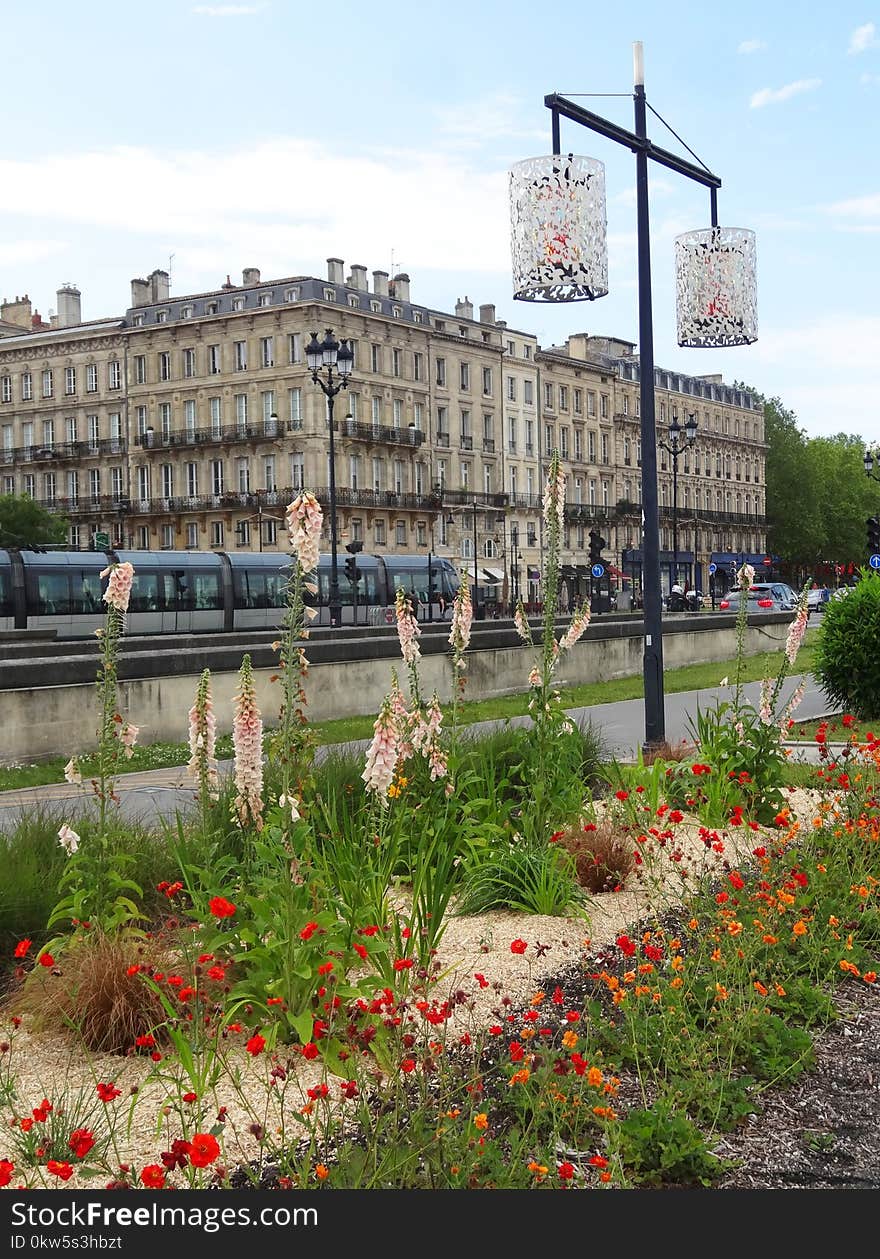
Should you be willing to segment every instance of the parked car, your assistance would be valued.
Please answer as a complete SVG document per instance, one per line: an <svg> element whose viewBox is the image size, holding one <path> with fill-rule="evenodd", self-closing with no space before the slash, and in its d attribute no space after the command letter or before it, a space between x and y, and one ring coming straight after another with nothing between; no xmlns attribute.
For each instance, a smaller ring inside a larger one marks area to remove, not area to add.
<svg viewBox="0 0 880 1259"><path fill-rule="evenodd" d="M750 586L748 593L749 611L794 611L799 597L791 587L784 583L774 582L772 583L760 583ZM740 590L733 590L719 602L720 610L738 611L740 604Z"/></svg>
<svg viewBox="0 0 880 1259"><path fill-rule="evenodd" d="M819 612L824 611L825 605L829 600L831 596L831 592L825 587L818 587L809 590L807 598L808 604L808 608L810 612Z"/></svg>

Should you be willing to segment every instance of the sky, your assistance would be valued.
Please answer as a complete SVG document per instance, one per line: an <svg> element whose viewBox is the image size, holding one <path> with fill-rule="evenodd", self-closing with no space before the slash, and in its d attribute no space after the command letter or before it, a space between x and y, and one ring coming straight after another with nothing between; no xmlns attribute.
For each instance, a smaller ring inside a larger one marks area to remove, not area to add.
<svg viewBox="0 0 880 1259"><path fill-rule="evenodd" d="M720 179L719 222L757 232L759 338L753 346L723 350L681 349L675 341L673 237L709 224L709 192L689 179L650 162L655 362L691 374L719 373L781 399L810 437L845 432L880 445L880 145L880 2L872 0L810 6L792 0L719 6L637 0L621 6L566 0L418 4L384 0L319 6L288 0L201 3L190 0L43 0L38 6L0 0L0 26L6 51L2 87L5 126L0 152L0 297L27 294L46 319L64 282L80 287L85 320L122 313L130 302L130 278L170 267L172 296L213 289L251 265L266 279L325 274L327 257L410 276L413 301L451 312L458 297L495 305L498 317L549 346L578 331L638 341L634 158L628 149L563 119L562 148L606 163L610 295L574 304L526 303L512 299L507 172L513 163L551 150L549 93L558 92L632 130L632 44L643 43L650 138L687 158L665 122Z"/></svg>

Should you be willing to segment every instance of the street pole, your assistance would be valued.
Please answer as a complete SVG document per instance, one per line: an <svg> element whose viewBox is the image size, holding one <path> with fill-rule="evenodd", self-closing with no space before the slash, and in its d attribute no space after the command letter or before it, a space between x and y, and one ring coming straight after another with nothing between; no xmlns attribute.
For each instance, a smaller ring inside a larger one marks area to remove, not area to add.
<svg viewBox="0 0 880 1259"><path fill-rule="evenodd" d="M428 556L428 621L433 622L433 589L432 566L432 551L429 549ZM432 525L432 536L433 534L433 523ZM433 535L432 537L432 546L433 544Z"/></svg>
<svg viewBox="0 0 880 1259"><path fill-rule="evenodd" d="M335 473L334 425L334 393L327 393L327 406L329 422L329 471L331 550L331 569L329 595L330 626L337 626L341 624L341 599L338 578L336 490Z"/></svg>
<svg viewBox="0 0 880 1259"><path fill-rule="evenodd" d="M331 567L329 597L330 625L335 627L341 624L341 598L338 578L336 482L335 478L334 403L335 397L348 381L353 363L353 352L346 341L336 342L331 329L327 327L323 343L318 343L316 331L312 333L312 340L306 348L306 358L314 383L320 387L326 398L329 426L329 487L330 503ZM321 370L326 371L326 379L321 376Z"/></svg>
<svg viewBox="0 0 880 1259"><path fill-rule="evenodd" d="M472 520L473 532L474 570L474 596L473 601L474 615L477 615L478 605L478 579L477 556L477 508L476 497L473 495L472 502L473 522Z"/></svg>
<svg viewBox="0 0 880 1259"><path fill-rule="evenodd" d="M678 549L677 508L677 481L678 449L676 449L672 456L673 470L673 512L672 516L673 538L673 553L672 576L671 586L677 585Z"/></svg>

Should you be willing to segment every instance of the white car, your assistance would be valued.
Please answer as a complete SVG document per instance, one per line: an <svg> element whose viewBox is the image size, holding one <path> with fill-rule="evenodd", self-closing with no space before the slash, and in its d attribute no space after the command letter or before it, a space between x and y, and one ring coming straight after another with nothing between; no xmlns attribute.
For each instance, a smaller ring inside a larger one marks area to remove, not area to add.
<svg viewBox="0 0 880 1259"><path fill-rule="evenodd" d="M807 600L808 610L811 612L820 612L824 610L824 606L830 600L830 591L825 587L812 589L808 591Z"/></svg>

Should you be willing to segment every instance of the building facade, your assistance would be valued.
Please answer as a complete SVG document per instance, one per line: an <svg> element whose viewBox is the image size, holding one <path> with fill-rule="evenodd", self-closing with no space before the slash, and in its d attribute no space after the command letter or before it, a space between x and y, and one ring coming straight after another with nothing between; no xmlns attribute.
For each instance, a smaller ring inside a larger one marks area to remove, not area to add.
<svg viewBox="0 0 880 1259"><path fill-rule="evenodd" d="M81 323L79 290L64 285L50 325L24 326L0 338L0 490L30 496L69 518L71 546L109 544L134 549L287 549L283 510L299 488L313 489L329 514L328 403L306 367L305 349L313 333L349 340L355 355L350 381L334 401L338 542L362 542L366 551L438 554L455 558L476 580L481 603L540 602L543 541L541 502L549 457L558 448L568 478L563 571L569 602L588 592L587 534L600 525L612 572L640 581L639 367L633 343L583 334L543 350L532 334L508 328L488 303L475 311L467 296L448 314L411 301L409 276L368 269L330 258L325 279L304 276L264 281L254 267L212 292L172 297L165 271L132 281L131 307L120 318ZM697 414L700 438L678 467L679 573L705 590L711 557L764 551L763 416L750 395L713 379L655 371L658 436L673 415ZM672 473L659 452L660 525L667 588L671 579Z"/></svg>

